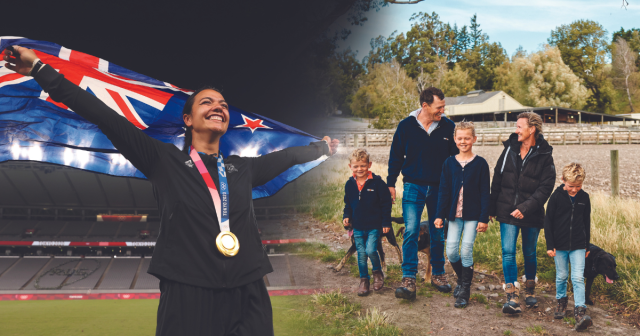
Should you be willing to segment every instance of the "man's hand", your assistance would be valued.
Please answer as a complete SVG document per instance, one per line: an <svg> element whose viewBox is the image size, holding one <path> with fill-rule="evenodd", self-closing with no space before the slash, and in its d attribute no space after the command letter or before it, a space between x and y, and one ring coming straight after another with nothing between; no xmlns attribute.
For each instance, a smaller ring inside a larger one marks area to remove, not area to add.
<svg viewBox="0 0 640 336"><path fill-rule="evenodd" d="M439 229L442 228L443 228L443 220L440 218L436 218L434 222L434 226Z"/></svg>
<svg viewBox="0 0 640 336"><path fill-rule="evenodd" d="M391 228L389 227L383 227L383 233L385 234L389 232Z"/></svg>
<svg viewBox="0 0 640 336"><path fill-rule="evenodd" d="M391 194L392 199L392 203L395 204L396 196L396 192L395 187L389 187L389 190Z"/></svg>
<svg viewBox="0 0 640 336"><path fill-rule="evenodd" d="M556 249L555 248L552 250L548 250L547 253L550 257L555 257L556 253Z"/></svg>
<svg viewBox="0 0 640 336"><path fill-rule="evenodd" d="M338 139L334 139L332 140L329 136L325 136L322 140L326 141L328 143L330 151L330 155L332 155L336 154L339 145L339 141Z"/></svg>
<svg viewBox="0 0 640 336"><path fill-rule="evenodd" d="M521 214L520 210L517 209L511 213L511 217L512 216L518 219L523 219L524 217L522 213Z"/></svg>
<svg viewBox="0 0 640 336"><path fill-rule="evenodd" d="M349 218L344 218L343 221L343 225L345 228L346 229L350 227Z"/></svg>
<svg viewBox="0 0 640 336"><path fill-rule="evenodd" d="M589 256L590 252L591 251L587 251L585 257L586 258Z"/></svg>
<svg viewBox="0 0 640 336"><path fill-rule="evenodd" d="M4 50L3 56L3 60L7 62L6 66L7 68L25 76L29 75L33 65L33 63L37 58L37 57L34 51L30 49L18 46L13 46L14 52L11 52L8 48Z"/></svg>
<svg viewBox="0 0 640 336"><path fill-rule="evenodd" d="M486 232L487 228L488 228L488 224L486 223L479 222L477 226L477 232Z"/></svg>

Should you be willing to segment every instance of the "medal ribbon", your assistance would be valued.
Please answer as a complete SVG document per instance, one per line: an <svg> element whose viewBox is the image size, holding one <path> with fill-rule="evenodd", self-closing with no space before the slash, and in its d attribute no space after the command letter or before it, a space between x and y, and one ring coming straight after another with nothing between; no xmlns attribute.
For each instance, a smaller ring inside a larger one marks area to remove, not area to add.
<svg viewBox="0 0 640 336"><path fill-rule="evenodd" d="M221 154L218 155L217 164L220 186L220 193L219 193L211 176L200 156L192 145L190 148L190 155L198 170L205 182L211 195L220 227L221 232L227 231L230 232L229 215L229 201L228 186L225 169L223 158Z"/></svg>

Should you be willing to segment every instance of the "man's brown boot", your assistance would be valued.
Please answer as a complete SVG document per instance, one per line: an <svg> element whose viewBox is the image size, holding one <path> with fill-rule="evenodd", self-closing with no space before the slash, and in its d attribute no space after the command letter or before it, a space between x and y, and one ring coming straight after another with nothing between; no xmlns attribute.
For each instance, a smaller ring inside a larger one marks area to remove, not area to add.
<svg viewBox="0 0 640 336"><path fill-rule="evenodd" d="M447 276L446 274L442 274L440 275L432 275L431 280L431 284L436 287L438 291L447 293L451 291L452 290L451 286L448 281Z"/></svg>
<svg viewBox="0 0 640 336"><path fill-rule="evenodd" d="M380 290L383 286L384 282L384 276L382 272L383 271L373 271L373 290L376 291Z"/></svg>
<svg viewBox="0 0 640 336"><path fill-rule="evenodd" d="M367 296L370 292L370 279L366 278L361 278L360 281L360 283L357 295L360 296Z"/></svg>
<svg viewBox="0 0 640 336"><path fill-rule="evenodd" d="M397 298L411 300L415 300L416 296L416 280L413 278L405 277L402 279L402 283L401 287L397 288L395 292L395 297Z"/></svg>
<svg viewBox="0 0 640 336"><path fill-rule="evenodd" d="M589 315L586 315L586 312L587 308L585 307L575 307L574 310L574 318L576 322L575 326L575 330L578 331L583 331L587 329L589 327L593 325L592 319L591 319Z"/></svg>

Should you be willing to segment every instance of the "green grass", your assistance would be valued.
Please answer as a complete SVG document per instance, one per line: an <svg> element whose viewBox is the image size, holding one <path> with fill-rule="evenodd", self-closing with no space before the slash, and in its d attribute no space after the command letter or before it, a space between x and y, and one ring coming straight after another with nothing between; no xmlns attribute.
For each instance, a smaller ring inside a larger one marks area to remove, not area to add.
<svg viewBox="0 0 640 336"><path fill-rule="evenodd" d="M73 301L69 300L25 301L0 301L0 335L6 336L57 335L71 336L76 335L91 335L99 336L106 335L154 335L155 331L158 300L146 299L138 300L93 300Z"/></svg>
<svg viewBox="0 0 640 336"><path fill-rule="evenodd" d="M116 335L121 336L155 335L158 300L139 300L85 300L81 301L61 300L25 301L0 301L0 335L5 336L58 336L73 336L77 335L106 336ZM279 296L271 298L275 334L282 336L305 335L344 335L344 330L353 330L353 335L382 335L387 336L400 335L400 330L387 322L386 315L376 310L362 311L361 305L352 303L341 293L328 293L314 296Z"/></svg>
<svg viewBox="0 0 640 336"><path fill-rule="evenodd" d="M528 327L527 326L526 331L530 333L540 335L544 335L548 334L547 330L545 329L540 325L534 325L536 326Z"/></svg>
<svg viewBox="0 0 640 336"><path fill-rule="evenodd" d="M568 323L572 326L574 326L576 322L574 317L564 317L563 320L563 322Z"/></svg>
<svg viewBox="0 0 640 336"><path fill-rule="evenodd" d="M508 336L512 335L512 331L508 330L505 330L503 333L503 335Z"/></svg>
<svg viewBox="0 0 640 336"><path fill-rule="evenodd" d="M483 294L477 293L475 293L470 296L470 299L474 300L474 298L478 302L482 304L488 304L488 299Z"/></svg>

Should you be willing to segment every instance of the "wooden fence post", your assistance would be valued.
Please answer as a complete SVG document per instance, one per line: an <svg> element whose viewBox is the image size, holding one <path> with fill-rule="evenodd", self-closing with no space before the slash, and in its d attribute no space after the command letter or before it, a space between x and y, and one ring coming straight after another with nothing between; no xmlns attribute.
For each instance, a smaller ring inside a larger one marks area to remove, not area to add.
<svg viewBox="0 0 640 336"><path fill-rule="evenodd" d="M365 131L364 135L365 147L368 147L368 132Z"/></svg>
<svg viewBox="0 0 640 336"><path fill-rule="evenodd" d="M583 133L581 130L579 133L579 144L582 145L583 143Z"/></svg>
<svg viewBox="0 0 640 336"><path fill-rule="evenodd" d="M600 131L597 131L596 134L596 144L600 144L600 140L599 142L600 139L599 134L600 136Z"/></svg>
<svg viewBox="0 0 640 336"><path fill-rule="evenodd" d="M390 132L385 131L385 146L389 146L389 136Z"/></svg>
<svg viewBox="0 0 640 336"><path fill-rule="evenodd" d="M358 140L358 134L356 133L353 134L354 140L354 148L357 148Z"/></svg>
<svg viewBox="0 0 640 336"><path fill-rule="evenodd" d="M615 197L619 196L619 161L618 150L611 150L610 154L611 164L611 194Z"/></svg>

